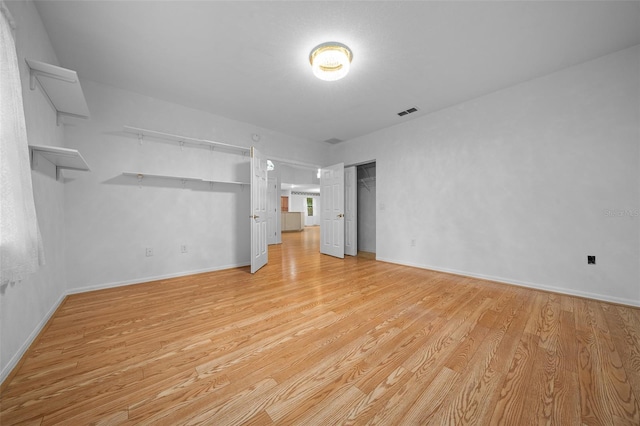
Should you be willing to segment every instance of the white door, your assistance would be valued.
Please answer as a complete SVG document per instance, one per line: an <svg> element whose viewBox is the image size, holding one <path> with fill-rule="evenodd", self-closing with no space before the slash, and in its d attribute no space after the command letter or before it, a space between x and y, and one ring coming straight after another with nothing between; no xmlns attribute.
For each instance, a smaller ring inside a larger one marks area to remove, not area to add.
<svg viewBox="0 0 640 426"><path fill-rule="evenodd" d="M344 163L339 164L322 169L320 182L321 186L321 245L320 252L326 254L344 259Z"/></svg>
<svg viewBox="0 0 640 426"><path fill-rule="evenodd" d="M280 199L277 180L277 176L271 176L271 173L268 173L267 186L267 207L268 211L267 218L267 241L268 245L276 244L279 242L278 239L277 225L278 211L280 207Z"/></svg>
<svg viewBox="0 0 640 426"><path fill-rule="evenodd" d="M267 233L267 166L266 159L262 157L255 147L251 147L251 213L250 217L251 225L251 273L254 273L267 263L268 258Z"/></svg>
<svg viewBox="0 0 640 426"><path fill-rule="evenodd" d="M344 168L344 191L345 196L344 200L345 227L344 254L352 256L357 256L357 174L357 170L355 166Z"/></svg>

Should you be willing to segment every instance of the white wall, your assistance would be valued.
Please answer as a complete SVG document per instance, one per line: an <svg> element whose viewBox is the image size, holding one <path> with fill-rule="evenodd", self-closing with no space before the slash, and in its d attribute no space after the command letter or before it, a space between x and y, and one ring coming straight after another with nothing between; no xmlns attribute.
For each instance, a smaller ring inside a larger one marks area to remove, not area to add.
<svg viewBox="0 0 640 426"><path fill-rule="evenodd" d="M121 132L125 125L249 147L252 133L262 134L257 146L264 155L293 156L293 160L303 161L327 155L323 145L296 139L185 107L84 80L83 85L93 119L67 130L68 146L79 149L91 167L93 173L75 176L67 185L66 206L68 277L70 289L77 291L249 264L249 187L228 185L186 184L184 189L180 181L152 181L144 179L141 188L136 179L122 176L122 172L141 172L249 182L249 158L238 154L203 148L181 147L177 144L145 141L140 145L135 137ZM154 256L145 257L146 247L153 248ZM186 245L189 253L181 253L180 245Z"/></svg>
<svg viewBox="0 0 640 426"><path fill-rule="evenodd" d="M319 185L320 181L317 175L317 168L287 164L277 162L276 167L280 170L282 183L299 184ZM324 148L328 153L328 145Z"/></svg>
<svg viewBox="0 0 640 426"><path fill-rule="evenodd" d="M56 181L55 167L46 160L40 160L32 175L35 206L44 246L46 264L35 274L20 282L0 289L0 383L4 380L62 300L66 291L64 238L64 199L65 185L60 181ZM24 59L29 58L57 65L57 60L34 4L30 2L6 2L17 24L15 36L23 89L24 107L29 144L63 146L64 126L56 127L56 113L39 87L32 92L29 88L29 71Z"/></svg>
<svg viewBox="0 0 640 426"><path fill-rule="evenodd" d="M332 161L356 164L375 158L377 162L377 259L453 272L640 306L640 247L639 204L640 160L640 46L625 50L370 134L332 147ZM621 216L607 216L607 210L631 211ZM587 255L597 255L597 266L587 265ZM416 246L411 248L410 239L416 239Z"/></svg>
<svg viewBox="0 0 640 426"><path fill-rule="evenodd" d="M304 214L305 226L316 226L320 224L320 195L304 195L296 194L294 191L290 197L289 211L296 212L303 212ZM313 198L313 208L314 216L308 216L307 203L307 198Z"/></svg>

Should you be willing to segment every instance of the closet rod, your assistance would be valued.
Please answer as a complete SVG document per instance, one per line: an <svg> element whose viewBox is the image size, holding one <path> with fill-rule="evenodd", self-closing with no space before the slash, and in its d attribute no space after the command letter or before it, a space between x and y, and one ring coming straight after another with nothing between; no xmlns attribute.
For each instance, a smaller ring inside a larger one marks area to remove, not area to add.
<svg viewBox="0 0 640 426"><path fill-rule="evenodd" d="M244 153L248 153L249 149L244 147L218 142L188 137L172 134L147 129L143 129L129 126L124 126L124 131L132 134L145 136L177 142L190 143L203 146L218 147L227 149L240 151Z"/></svg>

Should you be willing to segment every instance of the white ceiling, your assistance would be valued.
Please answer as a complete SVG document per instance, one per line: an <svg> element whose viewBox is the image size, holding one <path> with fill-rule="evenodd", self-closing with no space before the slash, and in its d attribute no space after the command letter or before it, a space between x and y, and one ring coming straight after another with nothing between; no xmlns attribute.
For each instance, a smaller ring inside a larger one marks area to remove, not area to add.
<svg viewBox="0 0 640 426"><path fill-rule="evenodd" d="M51 1L36 3L61 65L75 70L84 78L151 96L314 141L353 138L509 86L640 43L640 2L593 1L543 2L332 2L100 1ZM350 75L337 82L323 82L313 77L307 54L316 45L332 39L346 44L355 52ZM416 106L419 112L400 118L395 113Z"/></svg>

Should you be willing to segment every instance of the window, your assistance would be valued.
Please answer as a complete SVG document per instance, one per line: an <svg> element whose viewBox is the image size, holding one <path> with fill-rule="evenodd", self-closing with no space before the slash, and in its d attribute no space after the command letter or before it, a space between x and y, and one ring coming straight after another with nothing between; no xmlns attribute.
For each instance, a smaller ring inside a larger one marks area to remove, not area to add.
<svg viewBox="0 0 640 426"><path fill-rule="evenodd" d="M309 216L313 216L313 198L309 197L306 199L307 207L307 215Z"/></svg>

